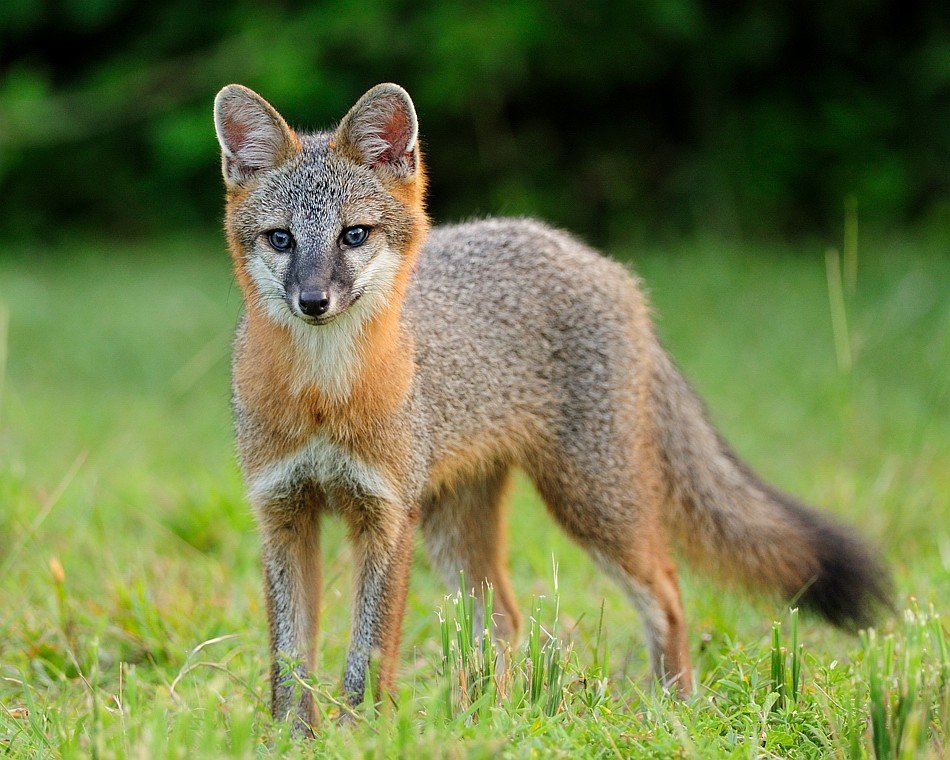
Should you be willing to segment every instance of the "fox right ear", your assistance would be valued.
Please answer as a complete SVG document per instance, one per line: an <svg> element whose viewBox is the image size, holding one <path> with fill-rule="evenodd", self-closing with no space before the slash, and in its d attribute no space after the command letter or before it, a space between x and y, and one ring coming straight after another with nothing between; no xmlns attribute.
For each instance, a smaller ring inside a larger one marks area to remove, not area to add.
<svg viewBox="0 0 950 760"><path fill-rule="evenodd" d="M229 188L243 185L259 172L276 167L296 153L299 148L299 143L294 133L275 109L257 93L240 85L232 84L223 88L217 95L214 102L214 120L217 137L222 151L222 166L225 182Z"/></svg>
<svg viewBox="0 0 950 760"><path fill-rule="evenodd" d="M342 120L331 141L331 146L344 153L357 162L373 169L386 180L409 181L417 177L419 165L418 124L415 109L410 96L402 87L391 83L378 84L364 94Z"/></svg>

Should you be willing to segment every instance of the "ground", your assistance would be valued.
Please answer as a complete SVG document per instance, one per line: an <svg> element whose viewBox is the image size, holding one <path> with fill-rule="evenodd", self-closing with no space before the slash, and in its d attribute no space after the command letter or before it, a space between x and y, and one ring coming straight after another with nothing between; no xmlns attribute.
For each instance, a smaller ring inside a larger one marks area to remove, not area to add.
<svg viewBox="0 0 950 760"><path fill-rule="evenodd" d="M490 679L476 646L465 642L463 605L450 598L416 548L397 694L375 713L342 730L333 721L348 628L350 553L338 524L329 526L319 672L311 685L326 716L314 741L294 748L286 727L272 724L267 715L267 646L255 531L235 462L228 408L228 341L241 301L219 238L200 235L190 239L131 244L14 245L0 252L0 749L13 755L219 757L224 755L457 756L940 756L948 751L950 534L950 261L942 242L913 236L862 242L860 260L847 259L843 278L822 244L756 246L707 241L615 253L646 279L664 340L733 444L765 477L851 523L884 553L896 576L897 612L858 638L839 633L806 614L796 623L786 604L727 589L699 569L684 571L684 593L698 686L695 697L679 703L651 689L639 623L618 592L554 526L528 484L521 480L510 507L511 568L521 608L536 619L505 677Z"/></svg>

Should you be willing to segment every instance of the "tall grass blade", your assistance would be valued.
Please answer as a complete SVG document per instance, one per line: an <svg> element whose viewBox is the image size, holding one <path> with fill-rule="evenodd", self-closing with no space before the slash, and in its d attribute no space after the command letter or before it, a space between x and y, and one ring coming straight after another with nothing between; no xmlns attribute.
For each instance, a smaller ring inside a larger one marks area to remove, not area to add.
<svg viewBox="0 0 950 760"><path fill-rule="evenodd" d="M829 249L826 253L826 272L832 324L837 361L839 370L844 373L849 373L853 365L847 317L840 266L840 257L836 249Z"/></svg>
<svg viewBox="0 0 950 760"><path fill-rule="evenodd" d="M803 656L804 644L800 644L798 640L798 627L799 611L797 607L790 611L791 651L791 673L790 696L792 704L798 703L800 685L802 660Z"/></svg>
<svg viewBox="0 0 950 760"><path fill-rule="evenodd" d="M771 665L771 676L772 690L778 696L773 704L773 709L779 709L785 706L786 689L785 678L785 650L782 646L781 629L781 622L774 622L772 628Z"/></svg>
<svg viewBox="0 0 950 760"><path fill-rule="evenodd" d="M866 639L866 659L868 670L869 698L869 705L872 735L872 746L877 760L890 760L892 753L890 738L888 727L886 698L882 675L881 659L879 655L876 632L870 629Z"/></svg>

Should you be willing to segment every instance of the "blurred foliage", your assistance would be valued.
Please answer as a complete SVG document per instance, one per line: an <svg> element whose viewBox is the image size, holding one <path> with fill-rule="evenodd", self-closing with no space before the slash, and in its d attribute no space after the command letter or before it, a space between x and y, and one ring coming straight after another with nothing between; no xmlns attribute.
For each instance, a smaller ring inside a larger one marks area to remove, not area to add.
<svg viewBox="0 0 950 760"><path fill-rule="evenodd" d="M174 0L146 4L127 0L3 0L0 17L0 233L36 236L78 228L112 234L148 234L173 228L217 224L222 195L210 111L213 94L223 84L236 80L259 90L297 127L322 128L337 120L367 87L388 79L406 85L417 104L432 182L431 209L438 219L489 213L537 213L599 241L701 229L730 234L787 234L838 229L845 197L855 196L863 218L901 225L947 219L950 166L950 29L946 4L865 0L716 3L693 0L537 0L448 3L431 0L329 0L322 3Z"/></svg>

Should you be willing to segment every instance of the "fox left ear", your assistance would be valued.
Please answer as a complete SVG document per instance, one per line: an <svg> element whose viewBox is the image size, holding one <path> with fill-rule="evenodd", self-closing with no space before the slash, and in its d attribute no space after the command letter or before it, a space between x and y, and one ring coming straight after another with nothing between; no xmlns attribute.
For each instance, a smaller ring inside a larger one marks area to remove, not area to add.
<svg viewBox="0 0 950 760"><path fill-rule="evenodd" d="M416 113L411 98L403 88L395 84L386 83L377 85L364 94L345 116L336 131L331 142L332 147L359 163L372 168L385 179L408 180L416 174L418 167L418 126Z"/></svg>
<svg viewBox="0 0 950 760"><path fill-rule="evenodd" d="M226 186L233 188L240 187L252 179L260 172L275 168L294 154L300 148L296 136L277 111L257 93L240 85L233 84L225 87L216 96L214 104L214 120L216 132L222 153L222 166Z"/></svg>

